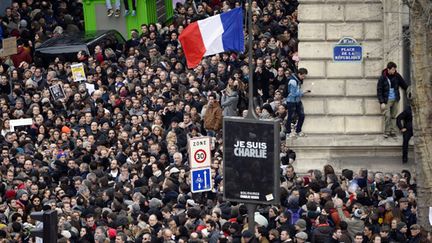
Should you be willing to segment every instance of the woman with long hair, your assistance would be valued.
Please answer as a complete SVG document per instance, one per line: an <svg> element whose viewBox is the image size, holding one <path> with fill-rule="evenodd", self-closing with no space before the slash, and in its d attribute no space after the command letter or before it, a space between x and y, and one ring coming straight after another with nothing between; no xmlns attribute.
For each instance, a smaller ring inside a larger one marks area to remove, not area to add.
<svg viewBox="0 0 432 243"><path fill-rule="evenodd" d="M5 136L8 132L12 131L10 129L10 119L6 118L8 119L4 119L1 126L1 132L0 132L2 136Z"/></svg>

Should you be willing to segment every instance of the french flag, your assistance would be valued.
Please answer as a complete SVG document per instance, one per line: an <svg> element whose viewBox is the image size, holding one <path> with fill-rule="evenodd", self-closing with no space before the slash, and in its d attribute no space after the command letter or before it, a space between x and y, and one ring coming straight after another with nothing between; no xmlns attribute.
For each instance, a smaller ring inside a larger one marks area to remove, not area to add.
<svg viewBox="0 0 432 243"><path fill-rule="evenodd" d="M179 39L186 57L188 68L193 68L197 66L203 57L227 51L244 51L243 17L243 12L241 8L236 8L230 11L201 20L192 23L184 29L179 37Z"/></svg>

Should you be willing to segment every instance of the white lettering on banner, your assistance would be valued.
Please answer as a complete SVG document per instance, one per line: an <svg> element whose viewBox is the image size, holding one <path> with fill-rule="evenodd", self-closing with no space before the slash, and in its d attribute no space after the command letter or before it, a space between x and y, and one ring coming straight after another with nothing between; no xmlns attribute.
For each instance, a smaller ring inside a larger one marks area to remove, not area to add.
<svg viewBox="0 0 432 243"><path fill-rule="evenodd" d="M261 158L267 158L267 144L264 142L241 141L236 141L238 142L234 145L234 155L238 157Z"/></svg>
<svg viewBox="0 0 432 243"><path fill-rule="evenodd" d="M257 192L250 192L240 191L240 198L247 199L259 199L260 194Z"/></svg>

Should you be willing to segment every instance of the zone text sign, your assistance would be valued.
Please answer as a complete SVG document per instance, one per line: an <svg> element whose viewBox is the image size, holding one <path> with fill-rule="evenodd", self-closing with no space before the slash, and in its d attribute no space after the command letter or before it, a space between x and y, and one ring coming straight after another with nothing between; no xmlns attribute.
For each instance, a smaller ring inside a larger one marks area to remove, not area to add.
<svg viewBox="0 0 432 243"><path fill-rule="evenodd" d="M197 168L210 167L211 161L211 148L210 150L211 142L210 137L196 137L198 138L193 138L189 139L189 155L190 167L193 169Z"/></svg>
<svg viewBox="0 0 432 243"><path fill-rule="evenodd" d="M257 120L229 117L231 118L224 118L224 125L223 129L224 135L224 178L224 199L237 202L270 204L279 203L280 172L279 157L279 125L276 121L266 120Z"/></svg>

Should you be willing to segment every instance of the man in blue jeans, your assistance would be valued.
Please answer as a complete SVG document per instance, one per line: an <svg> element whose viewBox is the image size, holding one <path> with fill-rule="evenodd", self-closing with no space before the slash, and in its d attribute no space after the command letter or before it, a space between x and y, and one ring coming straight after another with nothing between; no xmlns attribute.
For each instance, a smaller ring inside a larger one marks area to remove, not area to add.
<svg viewBox="0 0 432 243"><path fill-rule="evenodd" d="M286 100L288 107L288 116L286 124L286 139L292 138L296 138L294 137L298 136L302 137L306 135L302 131L303 122L305 118L303 105L301 101L301 97L306 93L312 92L310 90L302 91L301 86L309 71L305 68L300 68L297 73L292 75L289 80L287 89L288 93ZM294 114L298 115L297 116L296 132L291 132L291 125Z"/></svg>

